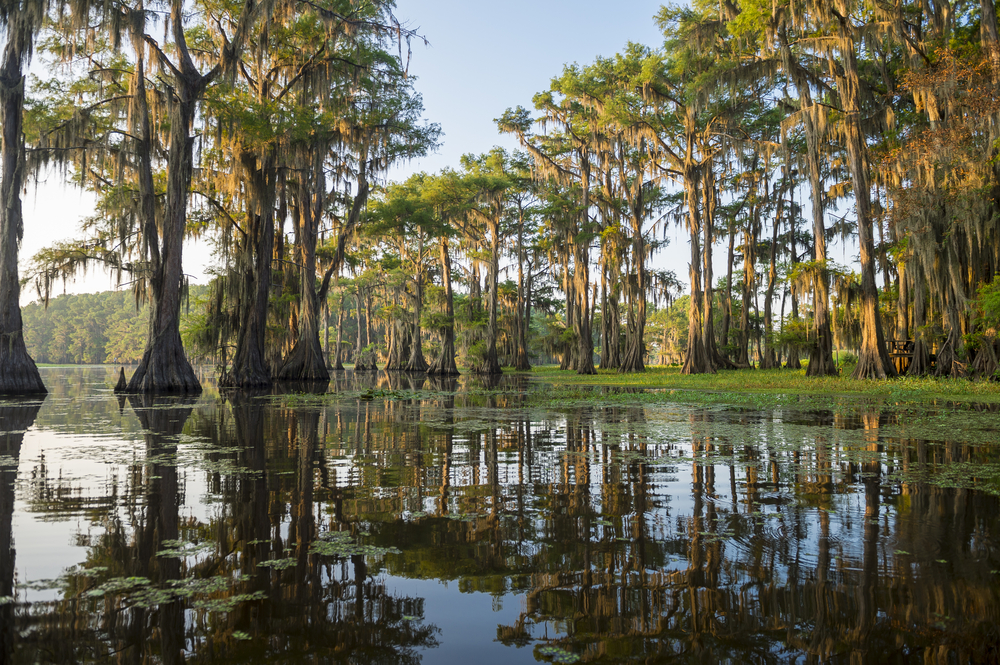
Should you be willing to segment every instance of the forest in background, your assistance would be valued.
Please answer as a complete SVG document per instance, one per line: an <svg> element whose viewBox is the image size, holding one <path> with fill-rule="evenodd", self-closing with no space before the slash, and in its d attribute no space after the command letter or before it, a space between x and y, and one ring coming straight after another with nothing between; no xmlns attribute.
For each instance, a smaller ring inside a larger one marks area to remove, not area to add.
<svg viewBox="0 0 1000 665"><path fill-rule="evenodd" d="M5 72L19 75L33 47L63 69L51 80L32 80L25 99L6 99L5 128L23 120L25 144L7 141L3 149L28 172L56 162L99 196L99 208L79 239L59 242L35 256L26 272L41 294L95 262L110 267L150 306L153 325L129 391L198 391L180 336L181 243L186 234L214 242L220 262L188 346L218 363L223 385L252 386L278 381L328 380L325 330L337 330L331 367L353 359L356 368L455 374L460 362L474 373L497 374L503 364L526 370L541 350L564 368L591 375L599 367L639 373L648 363L681 360L683 374L752 367L806 367L810 376L837 374L834 347L857 349L856 378L892 378L902 367L891 354L905 349L908 373L995 378L998 370L1000 223L1000 43L994 1L731 0L661 8L655 19L664 36L662 46L627 45L613 56L567 66L525 107L498 112L498 131L516 137L521 149L466 156L453 168L387 183L388 168L434 148L440 128L425 121L404 53L421 36L400 26L387 1L259 2L44 3L21 0L0 13L8 32ZM671 224L687 230L690 257L686 278L651 266ZM827 247L836 237L859 247L857 270L830 262ZM0 365L11 376L30 362L26 353ZM725 252L725 275L714 275L714 253ZM13 342L0 353L18 354L18 333L2 326ZM153 28L169 14L166 32Z"/></svg>
<svg viewBox="0 0 1000 665"><path fill-rule="evenodd" d="M109 364L134 365L140 361L146 344L149 312L148 304L138 303L130 291L110 291L96 294L65 294L51 299L47 304L34 302L22 308L25 342L29 352L36 362L44 364ZM189 295L190 303L195 309L185 308L181 315L182 338L187 336L199 317L197 305L207 294L206 286L192 285ZM199 358L196 350L186 344L187 353L196 363Z"/></svg>
<svg viewBox="0 0 1000 665"><path fill-rule="evenodd" d="M50 299L48 303L33 302L22 308L24 336L28 351L38 364L100 364L135 365L140 361L146 345L149 311L148 304L138 303L130 291L109 291L90 294L64 294ZM365 316L363 307L359 320L354 285L348 282L340 285L329 298L320 330L321 343L330 369L337 363L337 338L341 340L340 362L350 366L367 347L357 333L364 328ZM219 359L217 346L202 344L208 323L206 315L210 286L191 285L180 318L180 331L186 354L195 364L215 364ZM673 307L655 311L651 317L647 342L658 364L680 364L683 349L674 341L686 331L686 303L683 299ZM553 354L561 347L564 332L554 315L543 308L535 313L529 329L529 356L533 363L552 364L559 361ZM463 368L474 360L469 346L463 343L458 347L457 362ZM381 338L387 313L378 311L374 332ZM509 333L514 327L510 312L502 312L502 331ZM504 334L501 357L506 361L512 352L509 334ZM428 352L435 351L434 342L429 341ZM471 339L472 335L461 335L463 342Z"/></svg>

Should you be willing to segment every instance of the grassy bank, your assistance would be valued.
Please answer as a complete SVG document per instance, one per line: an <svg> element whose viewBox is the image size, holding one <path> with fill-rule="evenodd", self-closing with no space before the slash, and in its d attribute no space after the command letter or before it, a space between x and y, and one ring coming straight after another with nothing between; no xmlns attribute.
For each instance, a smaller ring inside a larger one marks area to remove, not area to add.
<svg viewBox="0 0 1000 665"><path fill-rule="evenodd" d="M612 386L651 389L671 389L675 391L674 398L684 398L686 392L692 393L686 397L702 402L710 396L704 393L724 393L729 396L744 394L778 397L784 395L820 397L824 395L857 395L911 401L938 400L1000 403L1000 383L962 379L923 377L904 377L888 380L855 380L846 375L820 378L806 377L804 370L729 370L710 375L681 375L679 367L650 367L644 373L621 374L611 370L599 370L597 375L579 375L574 372L561 370L554 366L544 366L533 369L531 378L562 388L577 386Z"/></svg>

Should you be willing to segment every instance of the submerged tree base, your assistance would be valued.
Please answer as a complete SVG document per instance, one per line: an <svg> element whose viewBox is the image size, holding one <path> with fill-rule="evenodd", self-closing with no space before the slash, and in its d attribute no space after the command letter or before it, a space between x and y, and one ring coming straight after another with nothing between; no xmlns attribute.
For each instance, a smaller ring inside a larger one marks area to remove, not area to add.
<svg viewBox="0 0 1000 665"><path fill-rule="evenodd" d="M123 392L133 394L178 393L183 394L201 394L202 388L184 352L178 332L175 343L148 346L142 359Z"/></svg>
<svg viewBox="0 0 1000 665"><path fill-rule="evenodd" d="M427 374L433 376L456 376L460 374L455 361L453 353L442 353L426 370Z"/></svg>
<svg viewBox="0 0 1000 665"><path fill-rule="evenodd" d="M266 371L242 371L234 369L222 373L219 379L219 387L247 389L252 388L265 388L271 386L273 382Z"/></svg>
<svg viewBox="0 0 1000 665"><path fill-rule="evenodd" d="M300 338L279 370L275 378L279 381L300 381L315 382L324 381L329 382L330 376L325 364L324 355L317 335L316 339L304 340Z"/></svg>
<svg viewBox="0 0 1000 665"><path fill-rule="evenodd" d="M47 393L36 365L27 352L22 338L18 334L16 339L10 343L0 338L0 395L39 395Z"/></svg>
<svg viewBox="0 0 1000 665"><path fill-rule="evenodd" d="M363 351L358 354L354 366L354 372L378 372L379 370L375 354L371 351Z"/></svg>
<svg viewBox="0 0 1000 665"><path fill-rule="evenodd" d="M114 389L114 393L117 394L125 393L127 389L127 380L123 366L120 370L119 377Z"/></svg>

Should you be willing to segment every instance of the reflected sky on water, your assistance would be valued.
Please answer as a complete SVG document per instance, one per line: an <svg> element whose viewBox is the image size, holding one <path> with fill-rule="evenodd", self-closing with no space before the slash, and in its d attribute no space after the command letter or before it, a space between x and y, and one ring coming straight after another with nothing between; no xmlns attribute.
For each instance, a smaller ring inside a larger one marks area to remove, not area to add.
<svg viewBox="0 0 1000 665"><path fill-rule="evenodd" d="M514 375L488 382L466 377L453 381L401 375L340 373L329 386L287 386L261 393L206 391L199 399L115 397L112 368L43 369L49 397L0 403L0 662L220 663L225 662L435 663L636 662L998 662L1000 637L1000 456L991 443L1000 415L981 405L913 405L834 397L820 404L789 398L780 410L671 402L671 396L600 390L554 401L550 387Z"/></svg>

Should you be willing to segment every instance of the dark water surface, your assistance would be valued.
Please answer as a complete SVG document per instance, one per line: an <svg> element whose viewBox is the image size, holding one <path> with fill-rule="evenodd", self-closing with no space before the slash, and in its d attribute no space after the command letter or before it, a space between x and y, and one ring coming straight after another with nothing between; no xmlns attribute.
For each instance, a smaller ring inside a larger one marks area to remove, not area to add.
<svg viewBox="0 0 1000 665"><path fill-rule="evenodd" d="M914 662L933 663L1000 662L1000 447L995 446L1000 415L974 408L914 407L831 398L828 405L762 409L630 400L620 395L553 403L545 386L512 376L490 386L464 376L457 382L395 376L338 376L323 396L285 389L285 394L206 393L196 400L113 396L113 368L42 369L50 394L44 401L0 400L0 663L423 663Z"/></svg>

